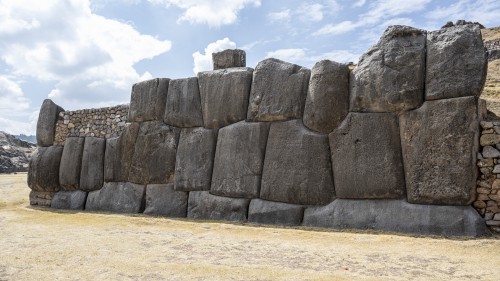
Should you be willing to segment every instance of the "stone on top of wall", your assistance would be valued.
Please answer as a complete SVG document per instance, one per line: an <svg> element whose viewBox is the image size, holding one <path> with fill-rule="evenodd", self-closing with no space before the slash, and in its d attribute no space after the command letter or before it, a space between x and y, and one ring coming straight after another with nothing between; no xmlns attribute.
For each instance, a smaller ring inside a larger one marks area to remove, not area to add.
<svg viewBox="0 0 500 281"><path fill-rule="evenodd" d="M65 110L59 106L49 99L45 99L41 107L39 114L36 131L37 145L40 146L45 147L53 145L54 141L55 130L56 124L57 119L60 112Z"/></svg>
<svg viewBox="0 0 500 281"><path fill-rule="evenodd" d="M131 94L130 105L128 120L131 122L139 122L155 120L163 120L165 110L167 94L170 79L166 78L158 78L140 82L133 85Z"/></svg>
<svg viewBox="0 0 500 281"><path fill-rule="evenodd" d="M102 138L90 137L85 137L82 159L80 179L80 190L87 191L91 191L100 189L103 185L104 181L104 160L105 152L106 140Z"/></svg>
<svg viewBox="0 0 500 281"><path fill-rule="evenodd" d="M34 191L41 191L54 192L60 190L59 177L59 171L61 158L63 151L63 146L51 146L49 147L38 147L36 151L32 155L30 161L28 175L28 186Z"/></svg>
<svg viewBox="0 0 500 281"><path fill-rule="evenodd" d="M168 125L182 128L191 127L198 127L203 126L203 119L198 81L198 77L189 77L191 78L178 79L174 79L169 82L164 119L164 122Z"/></svg>
<svg viewBox="0 0 500 281"><path fill-rule="evenodd" d="M223 51L215 53L212 53L213 69L215 70L228 68L239 67L246 67L246 54L244 50L236 49L228 49Z"/></svg>
<svg viewBox="0 0 500 281"><path fill-rule="evenodd" d="M170 183L171 184L153 184L147 185L146 189L146 193L145 206L144 214L154 215L158 215L170 217L187 217L187 211L188 193L181 191L174 191L174 184Z"/></svg>
<svg viewBox="0 0 500 281"><path fill-rule="evenodd" d="M249 199L233 198L212 195L207 191L193 191L189 193L188 204L188 218L197 219L216 220L239 221L246 221L247 219L248 208L250 201Z"/></svg>
<svg viewBox="0 0 500 281"><path fill-rule="evenodd" d="M70 137L65 140L62 156L60 164L59 175L59 179L60 185L62 190L70 191L79 189L82 160L85 138L75 137Z"/></svg>

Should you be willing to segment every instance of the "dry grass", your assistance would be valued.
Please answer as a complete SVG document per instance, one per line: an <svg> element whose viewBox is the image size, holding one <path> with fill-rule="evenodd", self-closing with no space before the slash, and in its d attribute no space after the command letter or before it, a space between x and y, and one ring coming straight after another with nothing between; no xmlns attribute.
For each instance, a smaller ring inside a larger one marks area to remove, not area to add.
<svg viewBox="0 0 500 281"><path fill-rule="evenodd" d="M481 29L481 31L482 37L484 41L488 41L500 38L500 27L492 27L494 28Z"/></svg>

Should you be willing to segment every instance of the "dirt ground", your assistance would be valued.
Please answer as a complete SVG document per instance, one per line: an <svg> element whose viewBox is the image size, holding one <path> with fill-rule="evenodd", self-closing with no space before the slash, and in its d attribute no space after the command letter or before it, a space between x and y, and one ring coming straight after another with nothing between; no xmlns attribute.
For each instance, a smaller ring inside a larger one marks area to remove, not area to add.
<svg viewBox="0 0 500 281"><path fill-rule="evenodd" d="M28 207L29 190L26 184L26 174L0 175L0 280L354 280L500 280L500 236L477 239L465 239L427 238L378 233L342 232L267 227L209 222L199 222L152 217L83 212L61 211Z"/></svg>

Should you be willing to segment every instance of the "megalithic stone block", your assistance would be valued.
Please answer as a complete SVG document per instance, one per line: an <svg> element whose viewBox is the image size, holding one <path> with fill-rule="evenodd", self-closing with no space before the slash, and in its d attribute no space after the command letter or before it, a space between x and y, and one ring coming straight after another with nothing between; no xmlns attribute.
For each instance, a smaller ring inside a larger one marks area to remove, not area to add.
<svg viewBox="0 0 500 281"><path fill-rule="evenodd" d="M30 205L33 206L45 207L49 207L51 206L52 198L55 193L56 192L39 191L35 191L31 190L29 195Z"/></svg>
<svg viewBox="0 0 500 281"><path fill-rule="evenodd" d="M269 129L269 124L261 122L253 123L243 121L220 129L217 142L211 188L210 190L211 194L230 197L249 198L258 198L259 196L261 179L267 140Z"/></svg>
<svg viewBox="0 0 500 281"><path fill-rule="evenodd" d="M167 95L168 87L170 79L166 78L157 78L134 84L132 88L129 112L128 121L131 122L140 122L154 120L162 120L164 115Z"/></svg>
<svg viewBox="0 0 500 281"><path fill-rule="evenodd" d="M119 138L110 138L106 140L106 144L104 162L104 182L111 182L115 181L120 171L121 160L119 150Z"/></svg>
<svg viewBox="0 0 500 281"><path fill-rule="evenodd" d="M281 121L293 119L301 119L303 114L309 79L311 73L309 69L293 64L276 59L272 58L259 62L253 74L253 78L247 116L247 121Z"/></svg>
<svg viewBox="0 0 500 281"><path fill-rule="evenodd" d="M178 79L174 79L169 82L165 113L164 118L164 122L169 125L182 128L191 127L198 127L203 126L203 118L201 106L201 101L198 82L198 77L190 77L192 78Z"/></svg>
<svg viewBox="0 0 500 281"><path fill-rule="evenodd" d="M59 171L59 179L60 185L62 190L70 191L79 189L81 168L82 164L82 160L84 145L85 138L75 137L69 137L65 140Z"/></svg>
<svg viewBox="0 0 500 281"><path fill-rule="evenodd" d="M118 141L118 156L119 160L113 164L117 167L115 170L116 173L114 181L119 182L124 182L128 181L129 176L130 168L132 164L135 150L135 146L140 127L140 123L135 122L133 123L127 124L121 135L119 136Z"/></svg>
<svg viewBox="0 0 500 281"><path fill-rule="evenodd" d="M402 114L400 118L400 129L408 202L422 204L465 205L471 204L475 196L477 174L476 155L478 151L479 125L477 114L477 101L475 97L458 98L430 101L426 101L421 108Z"/></svg>
<svg viewBox="0 0 500 281"><path fill-rule="evenodd" d="M175 168L175 190L180 191L210 190L215 151L217 140L217 129L205 129L201 127L199 128L184 128L181 132L177 152Z"/></svg>
<svg viewBox="0 0 500 281"><path fill-rule="evenodd" d="M265 224L272 224L292 226L297 226L301 224L305 207L301 205L290 204L268 201L263 200L259 199L253 199L250 203L249 208L248 221L251 222Z"/></svg>
<svg viewBox="0 0 500 281"><path fill-rule="evenodd" d="M55 192L60 190L59 177L59 172L61 159L63 151L63 146L51 146L49 147L39 147L32 155L29 166L28 177L28 186L34 191L40 191Z"/></svg>
<svg viewBox="0 0 500 281"><path fill-rule="evenodd" d="M142 185L139 185L127 182L109 182L104 184L102 189L90 192L88 195L85 209L92 211L106 211L120 213L140 213L144 210L145 202L145 196L146 186Z"/></svg>
<svg viewBox="0 0 500 281"><path fill-rule="evenodd" d="M43 147L51 146L54 144L55 128L58 116L61 111L65 110L59 106L49 99L45 99L41 107L37 123L36 135L37 141L37 145Z"/></svg>
<svg viewBox="0 0 500 281"><path fill-rule="evenodd" d="M203 72L198 73L198 80L200 89L204 126L206 128L220 128L245 119L248 106L248 101L252 80L253 68L230 68L225 69Z"/></svg>
<svg viewBox="0 0 500 281"><path fill-rule="evenodd" d="M349 70L347 65L327 60L322 60L315 64L311 72L311 76L304 111L303 122L305 126L314 131L327 134L333 131L344 119L349 111Z"/></svg>
<svg viewBox="0 0 500 281"><path fill-rule="evenodd" d="M389 26L377 44L370 48L367 53L362 56L357 66L353 71L351 77L351 111L360 112L394 112L413 109L419 107L424 99L425 62L426 46L426 31L406 26Z"/></svg>
<svg viewBox="0 0 500 281"><path fill-rule="evenodd" d="M267 145L261 184L260 198L265 200L304 205L322 205L331 202L335 197L328 141L328 136L312 132L306 129L300 120L293 120L285 122L271 123Z"/></svg>
<svg viewBox="0 0 500 281"><path fill-rule="evenodd" d="M187 217L187 211L188 193L181 191L174 191L174 184L152 184L146 186L146 203L145 207L144 214L165 216L170 217Z"/></svg>
<svg viewBox="0 0 500 281"><path fill-rule="evenodd" d="M104 138L86 137L85 139L83 152L82 159L82 163L80 177L80 190L87 191L91 191L96 190L102 188L104 180L104 161L106 141Z"/></svg>
<svg viewBox="0 0 500 281"><path fill-rule="evenodd" d="M480 29L478 25L471 24L448 27L428 33L427 37L426 82L426 100L430 100L468 96L480 96L485 82L487 70L487 55L484 48Z"/></svg>
<svg viewBox="0 0 500 281"><path fill-rule="evenodd" d="M236 49L229 49L223 51L212 54L213 65L213 69L215 70L228 68L239 67L246 67L246 54L244 50Z"/></svg>
<svg viewBox="0 0 500 281"><path fill-rule="evenodd" d="M231 198L212 195L207 191L194 191L189 193L188 204L188 218L196 219L215 220L240 221L246 221L247 219L248 208L250 201L249 199Z"/></svg>
<svg viewBox="0 0 500 281"><path fill-rule="evenodd" d="M87 193L79 190L74 191L62 191L54 193L51 203L51 208L58 209L81 210L85 209L84 208L87 196Z"/></svg>
<svg viewBox="0 0 500 281"><path fill-rule="evenodd" d="M335 190L337 198L364 199L378 199L401 198L405 196L405 183L401 151L401 143L399 134L398 117L392 113L350 113L341 125L329 135Z"/></svg>

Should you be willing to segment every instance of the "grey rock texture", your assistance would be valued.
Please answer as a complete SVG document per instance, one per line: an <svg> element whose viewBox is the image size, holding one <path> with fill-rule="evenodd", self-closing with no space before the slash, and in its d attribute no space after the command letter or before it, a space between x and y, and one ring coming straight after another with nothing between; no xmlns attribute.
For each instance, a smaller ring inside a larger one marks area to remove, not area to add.
<svg viewBox="0 0 500 281"><path fill-rule="evenodd" d="M220 129L217 142L211 188L210 190L211 194L230 197L247 198L258 198L259 196L261 179L267 140L269 129L269 124L261 122L257 123L250 123L243 121Z"/></svg>
<svg viewBox="0 0 500 281"><path fill-rule="evenodd" d="M248 101L252 80L253 68L231 68L212 71L202 72L198 73L198 80L200 89L204 126L206 128L219 128L245 119L248 106Z"/></svg>
<svg viewBox="0 0 500 281"><path fill-rule="evenodd" d="M157 78L134 84L132 88L129 112L128 118L129 122L140 122L154 120L162 120L164 115L165 110L168 87L170 79L166 78Z"/></svg>
<svg viewBox="0 0 500 281"><path fill-rule="evenodd" d="M45 99L41 107L39 114L36 131L37 145L43 147L52 146L54 142L55 129L58 115L61 112L65 110L59 106L49 99Z"/></svg>
<svg viewBox="0 0 500 281"><path fill-rule="evenodd" d="M63 146L51 146L49 147L40 147L34 152L30 161L28 176L28 186L34 191L43 191L54 192L60 190L59 177L59 171L61 158L63 151Z"/></svg>
<svg viewBox="0 0 500 281"><path fill-rule="evenodd" d="M393 112L412 109L420 106L424 99L424 95L426 36L426 31L406 26L396 26L388 27L377 44L372 47L361 57L357 67L353 70L351 78L351 111L360 112Z"/></svg>
<svg viewBox="0 0 500 281"><path fill-rule="evenodd" d="M430 100L468 96L479 96L485 83L487 67L487 55L484 48L481 33L478 25L460 25L442 29L428 33L427 40L426 92L425 95L426 100Z"/></svg>
<svg viewBox="0 0 500 281"><path fill-rule="evenodd" d="M194 219L216 220L239 221L247 221L247 216L248 208L250 200L248 199L238 199L226 197L223 197L212 195L207 191L194 191L189 193L188 206L188 213L187 217Z"/></svg>
<svg viewBox="0 0 500 281"><path fill-rule="evenodd" d="M146 185L139 185L127 182L108 182L110 183L105 183L102 189L90 192L89 192L85 208L86 210L95 211L106 211L120 213L140 213L144 210Z"/></svg>
<svg viewBox="0 0 500 281"><path fill-rule="evenodd" d="M184 191L210 190L215 151L217 140L217 129L205 129L201 127L199 128L185 128L181 131L177 153L175 167L175 190Z"/></svg>
<svg viewBox="0 0 500 281"><path fill-rule="evenodd" d="M142 122L135 144L135 148L129 175L129 181L138 184L160 184L169 183L174 181L176 156L177 147L180 133L180 129L166 125L161 121Z"/></svg>
<svg viewBox="0 0 500 281"><path fill-rule="evenodd" d="M91 191L99 189L103 186L104 180L104 160L105 152L106 140L102 138L90 137L86 137L85 139L83 151L81 168L80 179L80 190L87 191Z"/></svg>
<svg viewBox="0 0 500 281"><path fill-rule="evenodd" d="M401 151L398 121L397 115L390 113L350 113L341 125L329 135L336 198L353 199L378 199L403 198L405 193L405 183Z"/></svg>
<svg viewBox="0 0 500 281"><path fill-rule="evenodd" d="M87 193L82 191L77 190L75 191L62 191L54 193L52 199L51 204L51 208L58 209L83 210L84 208L87 196Z"/></svg>
<svg viewBox="0 0 500 281"><path fill-rule="evenodd" d="M36 148L35 144L22 140L15 136L4 132L0 130L0 174L3 173L28 172L29 160L33 152Z"/></svg>
<svg viewBox="0 0 500 281"><path fill-rule="evenodd" d="M29 195L30 205L33 206L46 207L50 207L51 205L52 199L54 192L39 191L35 191L31 190Z"/></svg>
<svg viewBox="0 0 500 281"><path fill-rule="evenodd" d="M186 217L187 213L188 192L176 191L175 192L173 184L152 184L146 186L146 203L145 207L144 214L165 216L170 217Z"/></svg>
<svg viewBox="0 0 500 281"><path fill-rule="evenodd" d="M197 77L190 77L192 78L178 79L174 79L169 82L165 113L164 118L164 122L169 125L182 128L189 127L198 127L203 126L203 119L198 81Z"/></svg>
<svg viewBox="0 0 500 281"><path fill-rule="evenodd" d="M120 171L120 165L121 165L118 142L119 144L119 138L111 138L106 140L106 144L104 160L104 182L110 182L117 181L116 179Z"/></svg>
<svg viewBox="0 0 500 281"><path fill-rule="evenodd" d="M291 204L268 201L263 200L259 199L253 199L250 203L249 207L248 220L250 222L265 224L272 224L292 226L297 226L301 224L303 216L304 210L304 206Z"/></svg>
<svg viewBox="0 0 500 281"><path fill-rule="evenodd" d="M228 49L223 51L215 53L212 53L213 67L214 70L229 68L238 67L246 67L246 54L244 50L236 49Z"/></svg>
<svg viewBox="0 0 500 281"><path fill-rule="evenodd" d="M311 71L311 76L304 109L303 122L305 126L314 131L327 134L333 131L342 121L346 116L349 111L349 70L347 65L327 60L323 60L316 63Z"/></svg>
<svg viewBox="0 0 500 281"><path fill-rule="evenodd" d="M302 124L301 120L291 120L293 121L271 123L265 157L261 186L260 198L265 200L304 205L318 205L327 204L335 197L328 141L328 136L309 131Z"/></svg>
<svg viewBox="0 0 500 281"><path fill-rule="evenodd" d="M476 211L470 206L441 206L412 204L408 203L404 200L353 200L339 199L326 206L307 208L304 213L303 226L344 229L368 229L400 232L424 235L467 236L480 236L488 234L484 221Z"/></svg>
<svg viewBox="0 0 500 281"><path fill-rule="evenodd" d="M140 123L135 122L127 125L118 139L117 150L117 160L113 163L114 169L114 181L119 182L124 182L128 181L130 170L131 165L134 160L135 145L140 128Z"/></svg>
<svg viewBox="0 0 500 281"><path fill-rule="evenodd" d="M408 202L412 203L427 204L462 205L469 205L473 201L475 194L475 185L477 177L476 156L478 151L479 125L477 118L477 102L475 97L458 98L425 102L421 108L404 113L400 118L400 129Z"/></svg>
<svg viewBox="0 0 500 281"><path fill-rule="evenodd" d="M276 59L271 58L259 62L254 71L247 116L247 121L281 121L293 119L300 119L302 118L309 80L311 72L309 69L293 64Z"/></svg>
<svg viewBox="0 0 500 281"><path fill-rule="evenodd" d="M77 190L79 189L82 160L85 138L73 137L69 137L65 141L59 169L59 179L61 190L71 191L72 190Z"/></svg>

